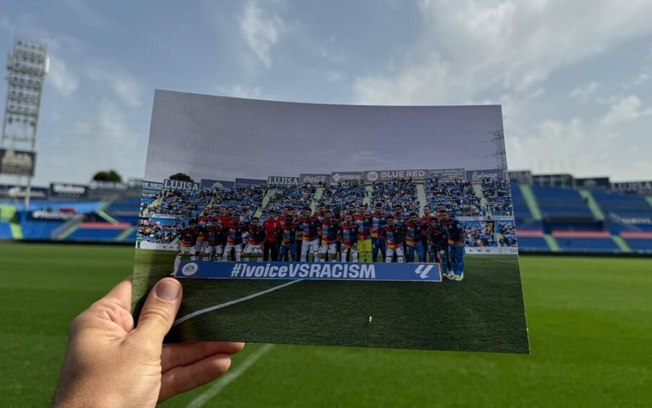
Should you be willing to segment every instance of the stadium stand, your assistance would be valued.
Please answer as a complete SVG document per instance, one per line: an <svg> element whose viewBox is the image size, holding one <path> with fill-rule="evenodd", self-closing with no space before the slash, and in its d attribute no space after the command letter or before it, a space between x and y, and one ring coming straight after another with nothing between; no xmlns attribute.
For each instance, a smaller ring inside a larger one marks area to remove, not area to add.
<svg viewBox="0 0 652 408"><path fill-rule="evenodd" d="M319 205L325 205L338 212L351 204L358 206L363 204L366 196L366 188L363 182L357 181L345 181L338 184L325 187L322 197L319 200ZM374 190L374 194L380 194L380 188Z"/></svg>
<svg viewBox="0 0 652 408"><path fill-rule="evenodd" d="M639 252L648 253L652 253L652 232L640 232L624 231L619 234L626 242L632 251Z"/></svg>
<svg viewBox="0 0 652 408"><path fill-rule="evenodd" d="M0 221L0 239L11 239L12 237L11 227L9 222L5 221Z"/></svg>
<svg viewBox="0 0 652 408"><path fill-rule="evenodd" d="M519 249L530 251L539 252L546 252L551 250L545 238L542 230L517 230L517 235L518 245Z"/></svg>
<svg viewBox="0 0 652 408"><path fill-rule="evenodd" d="M608 231L553 231L552 235L556 240L562 250L570 251L593 252L618 252L620 249L614 241Z"/></svg>
<svg viewBox="0 0 652 408"><path fill-rule="evenodd" d="M247 221L255 214L265 219L270 208L280 212L284 206L313 209L322 204L338 212L345 206L381 203L387 212L393 212L393 205L401 204L407 212L415 211L423 216L422 204L428 204L434 211L443 206L466 227L468 246L509 247L515 245L517 236L519 249L529 251L595 252L612 253L619 252L652 253L652 200L642 195L622 193L605 189L578 189L531 182L511 182L489 179L468 181L427 178L423 180L402 179L368 182L350 180L332 184L280 186L248 185L227 189L174 190L150 191L140 199L132 196L107 201L89 200L33 200L27 211L17 209L21 206L13 200L0 201L0 239L107 241L134 242L138 231L142 241L171 244L176 242L179 229L191 219L203 216L214 218L222 207L233 207L241 220ZM515 223L508 220L514 215Z"/></svg>
<svg viewBox="0 0 652 408"><path fill-rule="evenodd" d="M92 223L81 223L77 229L68 236L68 240L81 241L115 241L126 229L132 226L128 224Z"/></svg>
<svg viewBox="0 0 652 408"><path fill-rule="evenodd" d="M652 207L642 196L618 194L604 191L592 191L592 195L605 215L607 226L613 234L617 234L621 231L652 231Z"/></svg>
<svg viewBox="0 0 652 408"><path fill-rule="evenodd" d="M137 224L139 216L139 210L141 202L141 198L128 198L124 200L115 201L108 204L102 211L120 223L128 223L132 225Z"/></svg>
<svg viewBox="0 0 652 408"><path fill-rule="evenodd" d="M58 220L26 220L21 223L23 238L29 240L31 239L36 240L47 240L52 238L52 232L59 227L65 222Z"/></svg>
<svg viewBox="0 0 652 408"><path fill-rule="evenodd" d="M371 201L375 203L382 203L384 210L388 212L393 212L393 206L400 205L404 207L409 203L414 204L417 212L419 211L420 204L417 199L417 188L416 184L412 179L400 179L389 181L375 181L371 187Z"/></svg>
<svg viewBox="0 0 652 408"><path fill-rule="evenodd" d="M446 208L451 215L455 217L468 216L481 216L486 209L481 206L481 197L476 195L471 182L465 181L447 181L441 182L435 178L429 178L425 180L424 185L427 203L431 208L436 209L442 207Z"/></svg>

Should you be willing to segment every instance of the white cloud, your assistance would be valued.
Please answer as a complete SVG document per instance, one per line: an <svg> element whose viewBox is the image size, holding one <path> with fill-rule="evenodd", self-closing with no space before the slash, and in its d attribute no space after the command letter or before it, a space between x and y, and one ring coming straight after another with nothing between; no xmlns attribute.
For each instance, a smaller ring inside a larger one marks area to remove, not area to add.
<svg viewBox="0 0 652 408"><path fill-rule="evenodd" d="M634 120L640 117L641 113L641 101L637 96L631 95L618 101L616 104L612 105L608 113L602 118L601 125L605 127L614 127L620 124Z"/></svg>
<svg viewBox="0 0 652 408"><path fill-rule="evenodd" d="M113 83L112 85L114 93L122 100L132 107L137 107L142 105L142 90L138 82L133 77L127 76L118 76L113 79Z"/></svg>
<svg viewBox="0 0 652 408"><path fill-rule="evenodd" d="M263 65L267 69L271 68L272 63L271 52L272 48L278 43L285 30L285 23L277 14L265 12L257 1L251 0L245 4L243 13L239 18L239 25L241 33L248 48Z"/></svg>
<svg viewBox="0 0 652 408"><path fill-rule="evenodd" d="M237 84L226 90L224 89L220 89L220 93L231 96L236 97L254 99L260 99L262 96L262 91L260 87L249 87L239 84Z"/></svg>
<svg viewBox="0 0 652 408"><path fill-rule="evenodd" d="M619 41L652 32L649 17L652 13L652 2L642 0L631 2L625 8L618 0L584 1L569 2L558 0L531 2L501 1L479 2L468 0L454 2L445 0L425 0L420 3L424 29L421 38L414 47L395 59L401 61L396 68L388 67L386 71L360 77L355 81L354 90L359 103L458 103L472 100L475 95L497 88L516 93L538 86L551 72L603 51Z"/></svg>
<svg viewBox="0 0 652 408"><path fill-rule="evenodd" d="M568 172L580 176L609 176L618 180L633 179L636 174L639 179L648 178L652 171L652 162L647 158L652 150L652 139L647 136L647 131L652 125L652 108L645 108L638 97L630 95L614 103L605 113L601 119L595 122L588 122L576 117L567 121L545 120L533 127L531 134L524 134L522 129L506 137L509 164L511 168L531 169L536 172Z"/></svg>
<svg viewBox="0 0 652 408"><path fill-rule="evenodd" d="M46 82L51 83L58 92L65 96L70 96L77 90L79 83L79 78L70 71L63 59L53 55L50 58L50 70L46 78Z"/></svg>
<svg viewBox="0 0 652 408"><path fill-rule="evenodd" d="M143 93L141 84L132 76L128 74L114 71L109 71L102 67L97 66L86 69L85 74L89 79L100 85L107 86L109 91L119 98L123 102L132 107L138 107L142 105Z"/></svg>
<svg viewBox="0 0 652 408"><path fill-rule="evenodd" d="M595 95L596 91L601 87L597 82L593 81L587 85L583 87L578 87L574 89L570 92L570 97L577 100L582 101L580 102L585 102Z"/></svg>

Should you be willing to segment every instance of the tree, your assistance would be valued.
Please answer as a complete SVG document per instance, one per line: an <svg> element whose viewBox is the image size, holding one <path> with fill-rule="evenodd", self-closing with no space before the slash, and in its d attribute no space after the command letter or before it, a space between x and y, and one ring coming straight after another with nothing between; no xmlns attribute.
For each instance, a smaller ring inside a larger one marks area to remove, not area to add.
<svg viewBox="0 0 652 408"><path fill-rule="evenodd" d="M194 181L191 177L184 173L183 173L179 172L181 173L176 173L170 176L169 178L170 180L174 180L185 181L194 182Z"/></svg>
<svg viewBox="0 0 652 408"><path fill-rule="evenodd" d="M92 178L92 181L113 182L122 182L122 178L119 173L112 169L111 169L107 171L100 171L95 174Z"/></svg>

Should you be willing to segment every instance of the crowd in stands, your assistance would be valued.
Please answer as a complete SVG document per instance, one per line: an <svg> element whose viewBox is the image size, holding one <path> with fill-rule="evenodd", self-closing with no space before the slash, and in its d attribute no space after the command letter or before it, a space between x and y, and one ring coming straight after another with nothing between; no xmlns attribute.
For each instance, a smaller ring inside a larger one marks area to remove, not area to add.
<svg viewBox="0 0 652 408"><path fill-rule="evenodd" d="M503 215L508 216L513 215L513 209L510 186L508 182L501 180L483 179L481 186L483 195L487 202L487 205L492 215Z"/></svg>
<svg viewBox="0 0 652 408"><path fill-rule="evenodd" d="M276 186L269 189L274 191L273 195L271 195L270 199L265 208L266 212L273 210L280 214L283 207L290 207L299 209L307 207L311 205L317 187L307 184L299 186Z"/></svg>
<svg viewBox="0 0 652 408"><path fill-rule="evenodd" d="M318 204L327 206L338 212L352 204L356 206L363 204L366 194L366 189L363 181L351 180L346 181L343 181L338 184L329 186L324 188L324 192Z"/></svg>
<svg viewBox="0 0 652 408"><path fill-rule="evenodd" d="M254 211L260 207L263 198L268 188L266 185L253 185L249 186L240 186L233 190L220 189L216 189L210 192L210 193L213 198L213 206L221 206L232 207L236 209L236 212L243 208Z"/></svg>
<svg viewBox="0 0 652 408"><path fill-rule="evenodd" d="M398 178L397 180L387 181L380 181L374 182L371 188L372 192L371 197L372 202L383 204L383 210L390 212L394 206L397 205L406 206L409 202L413 205L417 212L419 211L419 204L417 198L417 186L411 178Z"/></svg>
<svg viewBox="0 0 652 408"><path fill-rule="evenodd" d="M468 181L440 181L436 178L430 178L425 180L424 185L427 202L432 208L445 207L454 217L469 216L480 216L484 215L480 199L474 192L472 183Z"/></svg>
<svg viewBox="0 0 652 408"><path fill-rule="evenodd" d="M497 222L497 230L500 235L499 244L501 246L516 246L517 244L516 230L516 226L514 222Z"/></svg>
<svg viewBox="0 0 652 408"><path fill-rule="evenodd" d="M139 236L145 241L155 243L161 243L165 244L173 242L178 234L179 228L176 222L169 224L163 224L160 222L155 222L147 218L143 219L140 219L137 227Z"/></svg>
<svg viewBox="0 0 652 408"><path fill-rule="evenodd" d="M168 190L163 190L156 199L142 210L151 213L163 214L177 217L183 219L191 218L197 215L213 198L213 194L208 190L204 189L198 192L186 190L177 190L172 189Z"/></svg>
<svg viewBox="0 0 652 408"><path fill-rule="evenodd" d="M492 230L494 228L488 226L483 223L475 222L462 223L465 227L465 245L475 247L484 247L497 246L494 233Z"/></svg>
<svg viewBox="0 0 652 408"><path fill-rule="evenodd" d="M233 190L219 189L212 190L204 189L198 192L177 190L165 190L145 205L147 213L174 217L176 223L181 225L203 213L217 214L220 208L232 208L242 222L249 222L257 212L261 212L261 223L271 210L281 215L288 207L297 212L304 208L315 206L329 208L337 217L344 209L366 205L370 214L374 205L381 204L383 212L392 213L396 205L402 205L405 217L414 212L419 214L421 204L418 199L417 184L413 179L400 178L392 181L378 181L367 185L363 181L349 180L329 185L267 186L263 185L242 186ZM489 214L485 213L471 181L440 181L434 177L422 181L429 208L446 208L453 217L497 215L512 215L512 206L509 185L503 181L482 180L481 190L491 210ZM510 246L515 244L515 234L513 224L497 224L501 231L489 231L483 222L463 222L466 229L466 244L470 246ZM179 232L179 227L153 222L141 221L138 226L139 235L149 242L168 243L175 240ZM323 191L318 201L314 199L318 188Z"/></svg>

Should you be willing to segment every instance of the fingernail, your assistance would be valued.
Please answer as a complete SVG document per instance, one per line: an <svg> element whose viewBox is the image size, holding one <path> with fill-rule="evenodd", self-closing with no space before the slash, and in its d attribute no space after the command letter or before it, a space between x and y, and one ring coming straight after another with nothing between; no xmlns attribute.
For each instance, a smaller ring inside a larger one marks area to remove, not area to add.
<svg viewBox="0 0 652 408"><path fill-rule="evenodd" d="M172 280L167 279L158 283L156 290L156 296L160 299L171 302L175 300L179 296L180 292L180 285Z"/></svg>

